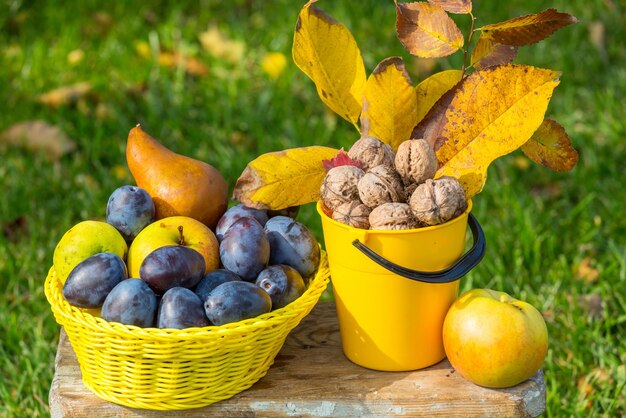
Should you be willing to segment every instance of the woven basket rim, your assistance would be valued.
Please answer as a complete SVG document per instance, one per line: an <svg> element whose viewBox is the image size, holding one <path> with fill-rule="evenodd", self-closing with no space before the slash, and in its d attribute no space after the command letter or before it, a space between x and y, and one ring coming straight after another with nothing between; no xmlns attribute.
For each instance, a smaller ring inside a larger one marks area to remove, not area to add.
<svg viewBox="0 0 626 418"><path fill-rule="evenodd" d="M83 327L96 331L125 336L136 339L141 338L168 341L177 341L202 338L210 338L223 337L246 334L261 329L280 325L287 318L297 316L301 312L309 308L311 304L316 304L321 294L327 287L330 277L327 255L325 251L320 249L320 262L315 274L310 279L305 293L293 302L284 307L256 317L219 326L195 327L180 329L162 329L154 327L146 328L114 322L110 322L70 305L62 295L61 285L57 279L54 265L50 268L45 281L45 294L58 323L63 326L67 324L78 324Z"/></svg>

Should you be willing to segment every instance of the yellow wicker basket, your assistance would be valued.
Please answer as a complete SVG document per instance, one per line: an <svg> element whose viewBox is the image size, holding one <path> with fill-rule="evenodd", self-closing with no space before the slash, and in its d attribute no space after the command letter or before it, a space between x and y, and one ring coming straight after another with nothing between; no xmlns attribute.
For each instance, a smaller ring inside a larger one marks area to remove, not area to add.
<svg viewBox="0 0 626 418"><path fill-rule="evenodd" d="M143 328L108 322L69 305L62 295L62 287L52 267L45 282L45 292L57 322L64 327L78 360L85 386L103 399L129 407L158 410L175 410L202 407L233 396L251 386L267 373L288 334L312 309L328 284L329 274L326 254L322 251L320 264L305 293L295 301L285 307L254 318L221 326L168 330L153 328Z"/></svg>

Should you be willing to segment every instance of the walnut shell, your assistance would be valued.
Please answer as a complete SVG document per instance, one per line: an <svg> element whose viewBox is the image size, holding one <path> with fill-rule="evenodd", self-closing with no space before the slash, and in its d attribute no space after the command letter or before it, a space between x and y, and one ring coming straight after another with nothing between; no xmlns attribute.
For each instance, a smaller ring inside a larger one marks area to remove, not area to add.
<svg viewBox="0 0 626 418"><path fill-rule="evenodd" d="M406 196L404 190L404 186L400 177L392 167L385 165L379 165L368 171L358 182L358 191L361 201L370 208L374 208L384 203L393 202L405 202Z"/></svg>
<svg viewBox="0 0 626 418"><path fill-rule="evenodd" d="M352 159L360 162L364 171L367 171L376 166L381 165L387 165L393 167L395 155L393 150L390 145L384 143L375 137L369 136L365 136L356 141L351 147L348 152L348 156Z"/></svg>
<svg viewBox="0 0 626 418"><path fill-rule="evenodd" d="M425 139L412 139L403 142L399 145L395 158L395 167L397 171L402 178L404 183L407 185L414 183L419 184L423 183L426 179L432 179L437 171L438 163L434 150Z"/></svg>
<svg viewBox="0 0 626 418"><path fill-rule="evenodd" d="M349 165L335 167L328 171L320 188L320 195L323 202L330 210L334 210L344 203L359 199L359 194L357 186L358 182L365 174L360 168Z"/></svg>
<svg viewBox="0 0 626 418"><path fill-rule="evenodd" d="M467 202L465 192L459 181L453 177L445 176L435 180L429 179L417 187L411 196L409 202L412 212L417 219L424 224L429 225L435 225L444 223L462 214L467 208Z"/></svg>
<svg viewBox="0 0 626 418"><path fill-rule="evenodd" d="M417 221L414 217L408 204L404 203L385 203L373 209L369 216L370 229L381 230L400 230L413 229L419 226Z"/></svg>
<svg viewBox="0 0 626 418"><path fill-rule="evenodd" d="M351 201L341 205L332 213L332 218L337 221L356 228L366 229L370 229L369 217L371 209L359 201Z"/></svg>

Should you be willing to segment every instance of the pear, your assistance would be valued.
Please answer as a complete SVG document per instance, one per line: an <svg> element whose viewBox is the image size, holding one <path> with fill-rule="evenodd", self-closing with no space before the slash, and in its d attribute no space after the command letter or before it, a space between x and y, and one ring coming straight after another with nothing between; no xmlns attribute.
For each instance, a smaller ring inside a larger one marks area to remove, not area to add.
<svg viewBox="0 0 626 418"><path fill-rule="evenodd" d="M228 200L228 186L224 178L218 170L207 163L174 153L144 131L138 125L130 131L127 142L126 155L129 168L138 186L146 190L153 199L156 211L155 215L156 219L160 219L172 216L187 216L195 219L214 229L218 221L227 208Z"/></svg>

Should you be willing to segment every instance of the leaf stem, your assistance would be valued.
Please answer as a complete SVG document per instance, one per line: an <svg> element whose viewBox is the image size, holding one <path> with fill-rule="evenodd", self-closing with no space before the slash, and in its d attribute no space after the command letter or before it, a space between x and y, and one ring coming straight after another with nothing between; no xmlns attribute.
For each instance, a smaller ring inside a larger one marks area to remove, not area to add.
<svg viewBox="0 0 626 418"><path fill-rule="evenodd" d="M467 55L471 41L473 36L475 24L475 20L476 20L475 16L470 12L469 14L471 18L471 25L470 30L464 51L463 56L462 70L462 74L461 78L463 78L467 69Z"/></svg>
<svg viewBox="0 0 626 418"><path fill-rule="evenodd" d="M183 226L181 225L178 226L179 236L179 245L184 246L186 246L187 245L183 234Z"/></svg>

